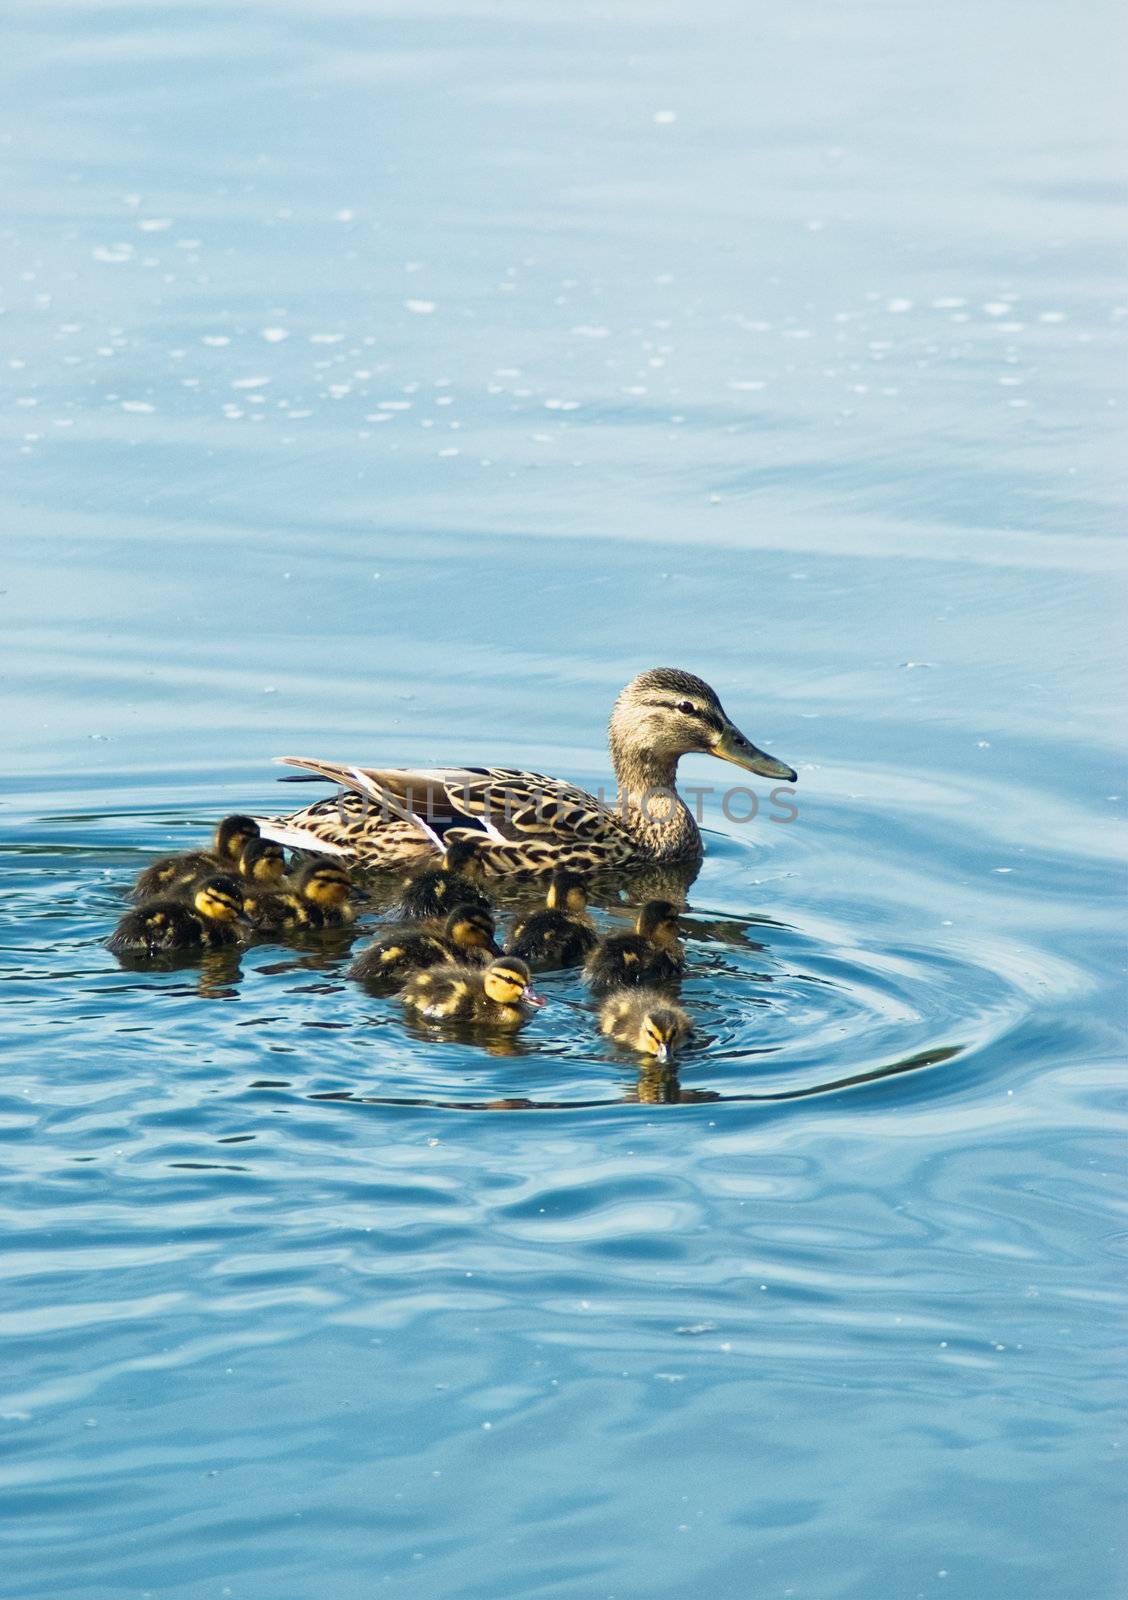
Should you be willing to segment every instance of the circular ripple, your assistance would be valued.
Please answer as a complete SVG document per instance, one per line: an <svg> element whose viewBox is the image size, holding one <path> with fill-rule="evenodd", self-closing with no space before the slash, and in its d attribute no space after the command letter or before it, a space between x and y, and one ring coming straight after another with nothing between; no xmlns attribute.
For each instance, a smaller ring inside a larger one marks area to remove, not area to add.
<svg viewBox="0 0 1128 1600"><path fill-rule="evenodd" d="M681 992L698 1030L673 1074L648 1066L599 1037L592 1002L575 973L548 974L537 980L549 1003L519 1035L411 1025L393 998L374 998L345 980L350 941L257 946L238 955L172 970L121 970L102 945L122 905L122 891L143 859L136 846L148 830L135 816L44 819L34 847L13 856L6 910L13 967L9 998L23 1004L29 1039L53 1048L58 1028L77 1020L127 1067L140 1044L169 1074L225 1080L226 1091L314 1101L329 1106L377 1104L427 1105L455 1110L527 1110L642 1103L780 1101L846 1091L893 1092L886 1079L912 1080L914 1094L945 1092L970 1082L986 1058L1002 1061L1037 1006L1080 982L1068 964L1014 937L983 936L936 912L945 886L929 884L918 860L898 856L892 829L879 874L824 830L782 831L755 841L713 838L703 873L689 889L685 922L688 971ZM602 926L629 925L629 882L595 908Z"/></svg>

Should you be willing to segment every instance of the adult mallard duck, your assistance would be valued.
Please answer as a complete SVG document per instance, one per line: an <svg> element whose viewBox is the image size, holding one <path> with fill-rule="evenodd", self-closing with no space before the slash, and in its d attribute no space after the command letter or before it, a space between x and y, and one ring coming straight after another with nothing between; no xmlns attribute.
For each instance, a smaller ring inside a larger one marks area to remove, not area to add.
<svg viewBox="0 0 1128 1600"><path fill-rule="evenodd" d="M699 678L677 669L659 668L639 674L619 695L610 718L609 739L618 795L612 805L564 781L534 773L504 768L375 769L313 758L283 757L279 761L340 785L340 793L289 816L259 821L264 834L284 843L340 854L371 868L401 867L441 848L453 836L485 836L477 862L486 875L549 873L561 866L585 872L700 861L703 842L694 816L675 789L679 757L692 752L710 753L754 773L789 782L797 781L793 769L754 746L727 716L715 692Z"/></svg>

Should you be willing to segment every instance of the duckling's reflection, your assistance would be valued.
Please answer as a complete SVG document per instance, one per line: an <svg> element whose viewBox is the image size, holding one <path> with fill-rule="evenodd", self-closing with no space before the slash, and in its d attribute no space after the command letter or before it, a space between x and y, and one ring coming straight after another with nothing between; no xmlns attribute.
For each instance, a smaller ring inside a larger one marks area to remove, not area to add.
<svg viewBox="0 0 1128 1600"><path fill-rule="evenodd" d="M676 1069L670 1063L646 1062L639 1070L638 1078L621 1095L619 1104L689 1104L693 1103L774 1104L810 1098L862 1086L886 1078L930 1068L954 1059L967 1047L958 1044L931 1048L867 1071L798 1089L759 1094L747 1092L724 1094L713 1091L686 1089L679 1084ZM608 1098L561 1100L508 1097L489 1100L440 1100L424 1096L362 1095L348 1090L316 1092L305 1097L311 1100L342 1102L357 1105L405 1106L456 1111L501 1111L514 1110L574 1112L586 1109L603 1110L616 1102ZM517 1053L510 1048L505 1054Z"/></svg>
<svg viewBox="0 0 1128 1600"><path fill-rule="evenodd" d="M402 1027L407 1035L421 1042L464 1045L479 1053L498 1058L530 1057L539 1054L542 1047L537 1040L524 1038L512 1029L483 1027L479 1024L463 1022L437 1022L408 1011L403 1018Z"/></svg>
<svg viewBox="0 0 1128 1600"><path fill-rule="evenodd" d="M679 1100L681 1091L676 1066L671 1063L647 1062L639 1067L636 1089L632 1090L628 1088L623 1097L625 1101L636 1100L640 1103L657 1105L675 1103Z"/></svg>
<svg viewBox="0 0 1128 1600"><path fill-rule="evenodd" d="M199 966L196 988L199 997L209 999L230 999L236 995L238 986L243 977L239 950L230 948L206 953Z"/></svg>
<svg viewBox="0 0 1128 1600"><path fill-rule="evenodd" d="M234 996L243 977L240 961L241 951L235 946L202 952L160 952L150 956L140 952L127 952L117 955L117 962L123 971L144 975L182 973L195 980L176 987L172 992L183 994L193 992L206 999L228 999Z"/></svg>

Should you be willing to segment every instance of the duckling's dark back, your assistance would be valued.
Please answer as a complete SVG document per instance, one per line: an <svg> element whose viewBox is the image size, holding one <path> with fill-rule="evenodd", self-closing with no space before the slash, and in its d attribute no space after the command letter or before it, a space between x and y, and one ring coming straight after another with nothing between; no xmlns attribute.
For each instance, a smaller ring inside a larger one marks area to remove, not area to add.
<svg viewBox="0 0 1128 1600"><path fill-rule="evenodd" d="M450 962L451 954L448 944L440 935L424 930L409 931L400 934L390 933L377 940L360 953L348 970L348 977L357 981L391 985L406 980L412 973Z"/></svg>
<svg viewBox="0 0 1128 1600"><path fill-rule="evenodd" d="M630 988L668 983L677 980L684 970L684 963L678 957L660 949L640 934L624 932L610 935L601 941L588 958L584 971L585 978L595 995L606 996L618 988Z"/></svg>
<svg viewBox="0 0 1128 1600"><path fill-rule="evenodd" d="M597 944L597 936L592 928L558 910L545 909L532 914L518 921L506 945L506 953L522 958L532 969L542 971L581 965Z"/></svg>
<svg viewBox="0 0 1128 1600"><path fill-rule="evenodd" d="M423 869L406 880L397 913L406 919L423 920L445 917L460 903L485 911L490 910L490 903L484 894L462 873L441 864Z"/></svg>

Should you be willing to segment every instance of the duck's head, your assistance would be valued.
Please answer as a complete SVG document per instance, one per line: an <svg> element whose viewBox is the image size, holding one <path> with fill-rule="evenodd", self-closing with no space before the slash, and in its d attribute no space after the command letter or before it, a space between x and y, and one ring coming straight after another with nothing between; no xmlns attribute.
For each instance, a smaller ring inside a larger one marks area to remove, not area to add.
<svg viewBox="0 0 1128 1600"><path fill-rule="evenodd" d="M244 846L239 858L239 870L243 878L260 885L279 882L285 871L285 856L282 847L272 840L255 837Z"/></svg>
<svg viewBox="0 0 1128 1600"><path fill-rule="evenodd" d="M531 970L523 961L508 956L491 962L484 975L484 987L487 997L496 1003L510 1006L522 1003L532 1006L542 1006L545 1000L531 989Z"/></svg>
<svg viewBox="0 0 1128 1600"><path fill-rule="evenodd" d="M236 814L223 818L216 827L213 840L214 853L221 859L237 863L249 841L259 838L259 826L251 816Z"/></svg>
<svg viewBox="0 0 1128 1600"><path fill-rule="evenodd" d="M658 668L641 673L624 688L615 703L610 722L610 744L617 772L621 775L641 766L672 770L681 756L693 752L710 754L757 774L789 782L797 781L796 771L756 747L729 718L712 688L699 678L676 668Z"/></svg>
<svg viewBox="0 0 1128 1600"><path fill-rule="evenodd" d="M470 838L451 839L446 845L442 859L442 865L448 872L460 874L470 879L476 879L480 874L481 863L479 853L482 840Z"/></svg>
<svg viewBox="0 0 1128 1600"><path fill-rule="evenodd" d="M202 916L213 922L228 923L241 920L244 912L244 901L242 889L234 878L224 875L217 875L204 880L196 889L193 896L193 904L196 911Z"/></svg>
<svg viewBox="0 0 1128 1600"><path fill-rule="evenodd" d="M660 947L667 947L677 942L679 937L679 910L672 902L656 899L645 902L639 912L636 922L637 933Z"/></svg>
<svg viewBox="0 0 1128 1600"><path fill-rule="evenodd" d="M321 908L335 909L341 906L349 896L352 886L348 871L336 861L331 859L315 859L302 868L295 882L295 889L302 898Z"/></svg>
<svg viewBox="0 0 1128 1600"><path fill-rule="evenodd" d="M668 1061L689 1031L688 1019L678 1007L657 1007L648 1009L642 1015L635 1041L635 1049L662 1062Z"/></svg>
<svg viewBox="0 0 1128 1600"><path fill-rule="evenodd" d="M486 911L464 904L459 906L445 919L444 930L447 936L459 949L471 951L487 950L493 955L501 954L494 938L496 926L492 916Z"/></svg>
<svg viewBox="0 0 1128 1600"><path fill-rule="evenodd" d="M581 874L565 869L558 869L552 874L546 896L547 907L552 910L560 910L573 915L584 915L587 907L587 881Z"/></svg>

